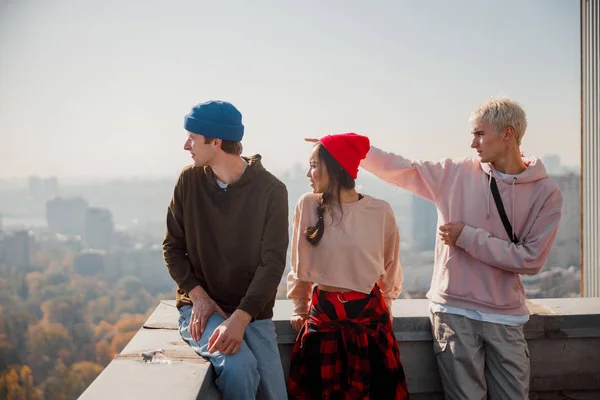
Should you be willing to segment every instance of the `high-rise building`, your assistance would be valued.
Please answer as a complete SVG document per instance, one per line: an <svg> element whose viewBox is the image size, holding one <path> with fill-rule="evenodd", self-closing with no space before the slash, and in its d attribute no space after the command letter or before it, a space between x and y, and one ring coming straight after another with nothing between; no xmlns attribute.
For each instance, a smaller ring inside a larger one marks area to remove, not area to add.
<svg viewBox="0 0 600 400"><path fill-rule="evenodd" d="M44 192L43 183L42 179L36 176L31 176L28 180L29 191L29 195L34 198L43 198L44 196Z"/></svg>
<svg viewBox="0 0 600 400"><path fill-rule="evenodd" d="M542 157L542 161L546 170L548 174L553 175L561 174L562 170L561 159L559 155L555 154L546 155Z"/></svg>
<svg viewBox="0 0 600 400"><path fill-rule="evenodd" d="M55 177L48 177L50 178L46 178L44 184L44 188L46 199L50 199L54 198L59 195L59 183L57 178Z"/></svg>
<svg viewBox="0 0 600 400"><path fill-rule="evenodd" d="M36 250L35 239L32 232L24 230L22 231L17 231L13 233L4 235L4 259L7 265L17 267L28 267L34 262Z"/></svg>
<svg viewBox="0 0 600 400"><path fill-rule="evenodd" d="M436 236L437 214L437 209L433 203L418 196L413 196L412 203L412 224L413 248L417 251L433 250L435 245Z"/></svg>
<svg viewBox="0 0 600 400"><path fill-rule="evenodd" d="M51 199L59 195L59 186L57 177L42 178L35 176L31 176L28 181L29 187L29 195L34 198L36 198L43 201Z"/></svg>
<svg viewBox="0 0 600 400"><path fill-rule="evenodd" d="M5 261L5 256L6 258L5 251L6 247L5 240L5 234L1 229L0 231L0 264Z"/></svg>
<svg viewBox="0 0 600 400"><path fill-rule="evenodd" d="M563 198L563 206L561 219L556 239L557 242L566 241L579 244L581 235L581 179L580 175L570 174L551 176L559 185Z"/></svg>
<svg viewBox="0 0 600 400"><path fill-rule="evenodd" d="M581 185L581 179L579 174L566 174L562 175L551 176L558 184L563 197L562 215L554 244L546 264L546 268L560 268L564 269L573 266L579 268L581 261L581 195L580 191Z"/></svg>
<svg viewBox="0 0 600 400"><path fill-rule="evenodd" d="M105 260L105 252L103 251L91 249L84 250L74 257L73 264L74 272L83 275L87 276L91 276L100 275L104 273Z"/></svg>
<svg viewBox="0 0 600 400"><path fill-rule="evenodd" d="M111 250L114 233L114 226L112 214L109 209L95 208L89 208L85 215L84 243L87 248L99 250Z"/></svg>
<svg viewBox="0 0 600 400"><path fill-rule="evenodd" d="M46 202L46 218L49 230L54 233L58 233L68 235L83 235L85 227L85 218L88 207L86 200L80 197L68 198L62 198L58 197Z"/></svg>

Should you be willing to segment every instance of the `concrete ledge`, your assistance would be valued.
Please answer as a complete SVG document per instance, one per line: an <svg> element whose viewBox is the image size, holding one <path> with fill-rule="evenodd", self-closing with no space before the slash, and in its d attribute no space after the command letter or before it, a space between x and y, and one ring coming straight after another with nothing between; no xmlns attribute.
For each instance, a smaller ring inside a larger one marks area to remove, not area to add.
<svg viewBox="0 0 600 400"><path fill-rule="evenodd" d="M558 399L562 398L595 399L600 398L600 298L577 298L573 299L541 299L528 302L531 318L524 328L530 351L532 371L530 399ZM213 383L213 373L208 363L198 356L181 340L177 328L178 313L173 301L163 301L156 309L133 339L82 395L81 399L127 398L138 396L148 399L161 399L165 397L188 399L218 399L219 394ZM442 399L441 388L435 357L432 350L432 338L428 317L428 300L397 300L393 307L394 320L393 324L407 378L408 387L413 399ZM276 304L274 316L283 366L287 376L289 360L296 336L289 322L292 306L290 301L280 299Z"/></svg>
<svg viewBox="0 0 600 400"><path fill-rule="evenodd" d="M220 399L220 394L214 383L213 371L209 363L195 353L180 337L177 323L179 315L173 302L161 302L144 325L123 350L104 370L79 398L86 400L123 399L141 398L146 399Z"/></svg>

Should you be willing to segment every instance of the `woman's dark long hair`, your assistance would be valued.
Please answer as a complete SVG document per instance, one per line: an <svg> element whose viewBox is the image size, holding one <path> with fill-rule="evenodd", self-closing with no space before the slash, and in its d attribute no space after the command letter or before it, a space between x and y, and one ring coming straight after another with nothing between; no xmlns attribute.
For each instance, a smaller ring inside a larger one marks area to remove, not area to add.
<svg viewBox="0 0 600 400"><path fill-rule="evenodd" d="M329 185L325 192L322 194L322 198L317 207L317 213L318 219L317 224L313 227L307 227L304 231L307 239L312 245L316 245L321 239L325 230L324 215L325 210L332 205L337 205L343 217L343 211L340 201L340 196L342 189L353 189L355 186L355 180L347 172L326 149L320 142L316 145L318 148L317 155L320 163L324 165L329 178Z"/></svg>

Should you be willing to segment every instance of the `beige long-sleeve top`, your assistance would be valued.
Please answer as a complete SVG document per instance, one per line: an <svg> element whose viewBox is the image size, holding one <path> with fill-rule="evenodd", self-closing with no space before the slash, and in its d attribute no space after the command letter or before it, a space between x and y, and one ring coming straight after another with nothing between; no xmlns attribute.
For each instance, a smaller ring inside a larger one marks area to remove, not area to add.
<svg viewBox="0 0 600 400"><path fill-rule="evenodd" d="M401 293L403 277L399 257L399 233L393 211L387 202L367 195L357 202L342 204L343 216L337 206L330 206L324 215L325 229L323 237L315 247L309 243L304 232L304 228L316 226L317 220L317 207L322 195L307 193L300 198L296 206L294 214L291 260L291 269L287 281L287 295L294 305L294 314L308 314L313 283L348 289L369 294L375 284L379 286L385 298L394 299Z"/></svg>

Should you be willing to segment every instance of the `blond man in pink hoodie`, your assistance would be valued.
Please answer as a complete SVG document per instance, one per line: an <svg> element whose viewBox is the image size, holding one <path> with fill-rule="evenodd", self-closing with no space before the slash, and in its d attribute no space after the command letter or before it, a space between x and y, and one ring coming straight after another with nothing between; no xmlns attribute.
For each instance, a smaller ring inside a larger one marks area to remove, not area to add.
<svg viewBox="0 0 600 400"><path fill-rule="evenodd" d="M559 224L563 200L558 186L548 175L541 161L534 157L523 156L519 148L527 125L525 113L519 104L506 98L493 98L484 102L471 116L472 130L471 148L477 152L476 156L459 159L448 159L438 162L416 161L372 147L361 166L387 182L396 185L432 202L437 206L439 235L435 247L435 263L431 286L427 296L430 300L430 315L435 351L445 394L448 399L497 399L528 399L530 368L528 347L523 332L523 325L529 318L524 287L520 278L520 274L536 274L542 269L551 250Z"/></svg>

